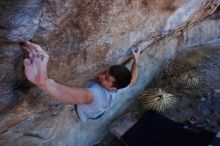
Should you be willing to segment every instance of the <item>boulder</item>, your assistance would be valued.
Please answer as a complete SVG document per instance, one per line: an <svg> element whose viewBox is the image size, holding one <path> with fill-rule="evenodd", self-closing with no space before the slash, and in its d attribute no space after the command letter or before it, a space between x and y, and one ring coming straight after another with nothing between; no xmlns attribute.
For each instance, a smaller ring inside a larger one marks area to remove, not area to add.
<svg viewBox="0 0 220 146"><path fill-rule="evenodd" d="M8 1L4 0L0 2L0 16L1 20L0 27L0 108L0 145L5 146L16 145L21 146L36 145L45 145L62 146L66 145L83 146L87 146L92 145L102 139L106 132L106 129L115 117L119 115L135 100L135 96L159 73L164 66L176 57L194 49L206 47L213 47L218 48L220 45L220 37L219 0L167 0L163 1L157 0L138 0L134 1L128 0L101 0L97 1L87 0L49 0L45 1L35 0ZM101 119L88 121L83 123L77 117L73 105L64 105L55 101L39 89L27 81L23 72L23 58L28 54L18 46L17 42L31 40L41 45L48 53L50 57L48 68L49 77L67 85L73 86L84 87L87 82L112 65L124 63L129 67L132 61L130 48L134 45L138 45L143 52L140 59L139 68L139 76L137 84L125 94L121 95L120 101L109 110Z"/></svg>

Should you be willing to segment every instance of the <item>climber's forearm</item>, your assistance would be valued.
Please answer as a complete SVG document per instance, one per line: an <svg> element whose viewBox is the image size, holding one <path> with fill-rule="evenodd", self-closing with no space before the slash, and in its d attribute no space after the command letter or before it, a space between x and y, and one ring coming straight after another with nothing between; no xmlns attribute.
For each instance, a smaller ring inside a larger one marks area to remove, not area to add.
<svg viewBox="0 0 220 146"><path fill-rule="evenodd" d="M138 60L136 60L134 59L131 70L132 77L131 82L130 84L133 85L136 83L138 75Z"/></svg>
<svg viewBox="0 0 220 146"><path fill-rule="evenodd" d="M44 91L51 97L60 102L66 104L88 104L92 103L93 100L92 93L88 90L84 88L70 87L61 84L57 82L52 79L47 79L46 84L40 87L43 91Z"/></svg>

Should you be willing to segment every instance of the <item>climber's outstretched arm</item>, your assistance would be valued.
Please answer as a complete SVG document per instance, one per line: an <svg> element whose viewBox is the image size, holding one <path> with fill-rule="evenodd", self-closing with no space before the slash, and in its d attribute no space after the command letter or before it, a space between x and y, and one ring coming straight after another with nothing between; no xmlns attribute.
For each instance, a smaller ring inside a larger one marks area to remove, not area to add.
<svg viewBox="0 0 220 146"><path fill-rule="evenodd" d="M49 79L47 75L47 65L49 58L48 54L38 45L28 41L24 43L21 43L21 47L25 49L25 50L29 52L29 58L25 58L24 61L25 70L25 74L28 80L40 88L44 91L51 97L62 103L69 104L88 104L92 103L93 99L92 93L88 90L84 88L71 87L61 84L57 82L52 79Z"/></svg>
<svg viewBox="0 0 220 146"><path fill-rule="evenodd" d="M138 75L138 65L140 53L140 48L135 48L133 47L131 51L132 51L132 54L134 59L131 70L132 77L130 85L134 85L136 83Z"/></svg>
<svg viewBox="0 0 220 146"><path fill-rule="evenodd" d="M43 90L50 96L62 103L69 104L77 104L75 105L84 104L88 104L92 103L93 99L92 93L88 90L85 88L71 87L61 84L57 82L52 79L47 79L47 80L44 86L38 86Z"/></svg>

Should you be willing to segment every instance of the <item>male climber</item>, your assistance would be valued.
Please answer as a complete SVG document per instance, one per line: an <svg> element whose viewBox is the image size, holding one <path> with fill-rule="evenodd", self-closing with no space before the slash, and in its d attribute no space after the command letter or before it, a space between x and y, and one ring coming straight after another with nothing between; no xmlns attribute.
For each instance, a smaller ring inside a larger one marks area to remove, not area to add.
<svg viewBox="0 0 220 146"><path fill-rule="evenodd" d="M132 49L132 53L134 59L131 70L130 72L125 66L121 65L117 65L113 66L108 70L101 74L92 81L87 84L86 88L70 87L57 82L49 77L48 79L47 70L47 65L49 58L48 54L38 45L28 41L20 44L22 48L29 52L29 58L25 58L24 61L25 70L25 74L28 80L37 86L45 92L51 97L60 102L66 104L70 104L77 105L76 110L77 114L82 121L86 121L89 119L97 119L101 117L107 109L113 105L120 97L118 96L121 92L129 87L135 83L137 79L138 71L138 62L140 53L140 49L136 50Z"/></svg>

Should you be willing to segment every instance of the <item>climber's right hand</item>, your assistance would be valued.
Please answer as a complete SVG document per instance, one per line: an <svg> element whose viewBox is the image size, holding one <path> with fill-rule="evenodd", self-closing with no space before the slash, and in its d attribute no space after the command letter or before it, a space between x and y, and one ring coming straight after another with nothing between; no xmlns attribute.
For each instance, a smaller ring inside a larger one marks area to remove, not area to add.
<svg viewBox="0 0 220 146"><path fill-rule="evenodd" d="M38 45L34 43L28 41L26 42L20 43L21 47L27 51L29 52L29 58L25 58L23 62L24 64L25 70L25 74L28 80L34 84L38 86L43 88L44 85L45 87L47 80L48 82L47 69L47 64L49 59L49 55Z"/></svg>

